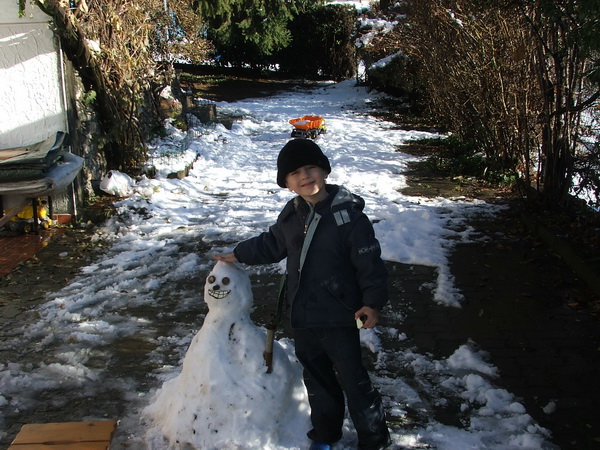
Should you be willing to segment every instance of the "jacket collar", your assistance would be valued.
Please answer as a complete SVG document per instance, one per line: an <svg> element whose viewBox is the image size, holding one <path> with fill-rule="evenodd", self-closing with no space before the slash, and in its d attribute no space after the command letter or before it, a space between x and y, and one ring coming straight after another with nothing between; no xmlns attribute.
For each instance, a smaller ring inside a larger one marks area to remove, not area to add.
<svg viewBox="0 0 600 450"><path fill-rule="evenodd" d="M340 189L340 186L334 185L326 184L325 188L328 194L326 198L315 205L314 210L318 212L332 203L335 197L338 193ZM295 208L297 209L309 208L309 206L305 200L301 196L296 196L293 200Z"/></svg>

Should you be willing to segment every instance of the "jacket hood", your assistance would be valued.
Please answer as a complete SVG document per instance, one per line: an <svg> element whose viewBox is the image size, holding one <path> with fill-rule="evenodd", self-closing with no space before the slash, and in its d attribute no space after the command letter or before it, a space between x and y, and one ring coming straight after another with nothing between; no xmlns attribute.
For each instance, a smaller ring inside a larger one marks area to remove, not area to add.
<svg viewBox="0 0 600 450"><path fill-rule="evenodd" d="M340 209L344 209L350 207L355 208L360 211L364 210L365 202L363 198L355 194L351 193L348 189L343 186L339 186L331 185L333 187L337 188L337 190L330 193L330 198L333 194L333 199L331 203L331 207L332 211L336 211Z"/></svg>

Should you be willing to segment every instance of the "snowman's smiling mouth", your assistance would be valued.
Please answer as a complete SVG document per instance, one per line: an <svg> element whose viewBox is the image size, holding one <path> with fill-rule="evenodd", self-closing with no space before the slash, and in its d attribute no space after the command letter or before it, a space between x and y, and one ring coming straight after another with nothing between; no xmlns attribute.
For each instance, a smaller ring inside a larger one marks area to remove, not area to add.
<svg viewBox="0 0 600 450"><path fill-rule="evenodd" d="M208 294L212 297L216 299L222 299L226 297L232 291L230 290L208 290Z"/></svg>

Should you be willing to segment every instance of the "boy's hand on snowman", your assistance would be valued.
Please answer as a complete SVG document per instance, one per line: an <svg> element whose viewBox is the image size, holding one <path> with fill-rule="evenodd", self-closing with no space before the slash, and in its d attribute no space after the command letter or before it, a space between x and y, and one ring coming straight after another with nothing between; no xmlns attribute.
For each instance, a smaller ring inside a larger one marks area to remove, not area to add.
<svg viewBox="0 0 600 450"><path fill-rule="evenodd" d="M237 258L235 257L234 253L227 253L225 254L217 254L213 255L213 259L220 261L227 262L231 263L238 262Z"/></svg>
<svg viewBox="0 0 600 450"><path fill-rule="evenodd" d="M379 311L373 308L366 306L365 305L355 313L355 318L357 321L357 327L361 329L361 327L369 329L375 327L379 319Z"/></svg>

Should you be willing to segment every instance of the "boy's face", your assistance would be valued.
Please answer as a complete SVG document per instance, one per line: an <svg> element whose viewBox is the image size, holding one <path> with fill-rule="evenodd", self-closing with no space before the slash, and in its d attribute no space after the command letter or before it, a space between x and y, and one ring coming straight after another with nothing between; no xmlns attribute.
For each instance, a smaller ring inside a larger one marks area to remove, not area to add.
<svg viewBox="0 0 600 450"><path fill-rule="evenodd" d="M306 201L314 204L326 198L327 194L325 187L325 181L327 177L326 173L321 167L314 165L305 165L286 175L286 186Z"/></svg>

